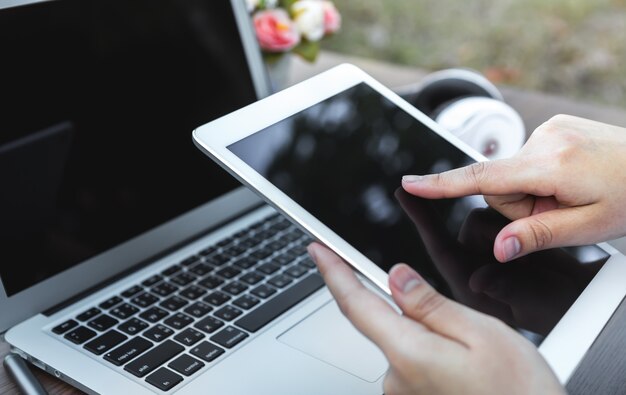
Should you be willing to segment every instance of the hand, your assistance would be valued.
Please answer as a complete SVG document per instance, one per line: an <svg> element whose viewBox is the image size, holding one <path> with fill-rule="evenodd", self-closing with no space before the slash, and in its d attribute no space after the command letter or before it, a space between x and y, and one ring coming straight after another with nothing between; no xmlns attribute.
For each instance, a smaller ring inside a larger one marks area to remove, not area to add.
<svg viewBox="0 0 626 395"><path fill-rule="evenodd" d="M427 198L441 198L483 194L489 205L513 221L499 232L494 244L494 255L501 263L534 251L561 246L589 244L620 237L626 234L626 212L624 206L626 192L626 129L566 115L558 115L536 129L519 153L512 158L488 162L483 162L439 174L423 176L404 176L403 187L408 193Z"/></svg>
<svg viewBox="0 0 626 395"><path fill-rule="evenodd" d="M449 300L438 293L407 265L397 265L390 271L389 284L393 298L404 314L398 314L388 303L364 287L351 270L337 255L321 245L314 243L309 246L309 252L319 268L330 290L342 311L355 327L380 347L391 365L384 382L385 395L412 394L564 394L564 390L532 344L499 321Z"/></svg>

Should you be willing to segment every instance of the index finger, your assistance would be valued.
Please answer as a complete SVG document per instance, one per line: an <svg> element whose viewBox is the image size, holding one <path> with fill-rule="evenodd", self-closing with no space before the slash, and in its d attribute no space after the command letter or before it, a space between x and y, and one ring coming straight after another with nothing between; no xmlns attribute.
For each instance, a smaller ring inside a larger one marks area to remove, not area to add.
<svg viewBox="0 0 626 395"><path fill-rule="evenodd" d="M539 173L532 164L518 158L509 158L493 161L478 162L468 166L447 171L441 173L421 176L409 175L403 177L402 186L407 192L421 197L433 199L444 198L453 198L471 195L508 195L522 193L540 196L552 196L555 192L554 187L549 185L545 181L545 168Z"/></svg>

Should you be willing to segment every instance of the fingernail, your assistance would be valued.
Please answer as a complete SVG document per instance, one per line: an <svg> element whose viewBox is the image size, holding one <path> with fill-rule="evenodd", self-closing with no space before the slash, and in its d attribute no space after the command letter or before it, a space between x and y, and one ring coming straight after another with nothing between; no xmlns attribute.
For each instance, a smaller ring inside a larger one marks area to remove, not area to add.
<svg viewBox="0 0 626 395"><path fill-rule="evenodd" d="M406 175L402 177L402 182L405 183L414 183L419 182L422 178L423 180L423 176L413 175Z"/></svg>
<svg viewBox="0 0 626 395"><path fill-rule="evenodd" d="M393 267L389 272L390 280L393 286L398 289L403 293L407 293L414 289L422 282L422 278L412 269L406 265L400 264Z"/></svg>
<svg viewBox="0 0 626 395"><path fill-rule="evenodd" d="M312 243L307 246L307 250L310 256L313 260L315 262L317 262L317 260L315 252L315 248Z"/></svg>
<svg viewBox="0 0 626 395"><path fill-rule="evenodd" d="M503 245L505 256L505 260L509 261L519 254L521 250L521 246L520 242L517 237L512 236L504 240Z"/></svg>

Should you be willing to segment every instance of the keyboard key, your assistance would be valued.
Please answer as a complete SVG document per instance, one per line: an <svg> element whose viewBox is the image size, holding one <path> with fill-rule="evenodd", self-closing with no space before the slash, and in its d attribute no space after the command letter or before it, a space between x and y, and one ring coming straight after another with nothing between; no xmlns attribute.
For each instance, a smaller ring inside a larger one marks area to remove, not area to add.
<svg viewBox="0 0 626 395"><path fill-rule="evenodd" d="M240 255L245 252L246 248L237 244L235 244L231 246L224 250L224 254L228 255L232 257L236 257Z"/></svg>
<svg viewBox="0 0 626 395"><path fill-rule="evenodd" d="M154 275L150 277L142 282L142 285L147 287L151 287L156 284L163 280L163 277L159 275Z"/></svg>
<svg viewBox="0 0 626 395"><path fill-rule="evenodd" d="M160 306L165 308L171 311L176 311L188 304L189 302L185 299L181 297L175 295L167 299L161 303L160 302Z"/></svg>
<svg viewBox="0 0 626 395"><path fill-rule="evenodd" d="M183 354L168 364L168 367L186 376L190 376L191 375L206 365L198 360L186 354Z"/></svg>
<svg viewBox="0 0 626 395"><path fill-rule="evenodd" d="M268 283L278 288L283 288L290 284L293 280L293 279L287 276L282 274L278 274L269 280Z"/></svg>
<svg viewBox="0 0 626 395"><path fill-rule="evenodd" d="M175 329L181 329L190 324L193 320L192 318L182 313L178 313L164 320L164 323L171 327Z"/></svg>
<svg viewBox="0 0 626 395"><path fill-rule="evenodd" d="M97 317L88 323L88 326L99 331L104 331L116 325L119 321L114 318L109 316L105 314L101 314L101 315Z"/></svg>
<svg viewBox="0 0 626 395"><path fill-rule="evenodd" d="M240 294L248 289L248 286L238 282L233 282L227 284L223 287L220 289L226 292L235 296L239 295Z"/></svg>
<svg viewBox="0 0 626 395"><path fill-rule="evenodd" d="M223 322L211 316L208 316L194 324L194 327L203 331L207 333L212 333L224 325Z"/></svg>
<svg viewBox="0 0 626 395"><path fill-rule="evenodd" d="M128 336L126 336L121 333L114 330L111 330L85 344L84 348L93 353L99 355L109 350L126 340Z"/></svg>
<svg viewBox="0 0 626 395"><path fill-rule="evenodd" d="M200 263L188 269L188 271L198 276L204 276L212 271L215 268L212 266L204 263Z"/></svg>
<svg viewBox="0 0 626 395"><path fill-rule="evenodd" d="M239 280L246 283L250 285L254 285L258 283L263 280L266 277L256 272L249 272L239 278Z"/></svg>
<svg viewBox="0 0 626 395"><path fill-rule="evenodd" d="M217 317L226 321L230 321L236 318L242 314L243 312L240 310L232 306L227 305L218 310L214 313L213 314Z"/></svg>
<svg viewBox="0 0 626 395"><path fill-rule="evenodd" d="M250 254L252 257L258 259L256 260L261 260L265 259L273 254L274 251L270 249L266 248L262 248L260 249L255 251Z"/></svg>
<svg viewBox="0 0 626 395"><path fill-rule="evenodd" d="M131 318L131 319L119 325L118 329L130 335L135 335L146 329L149 325L143 321L137 318Z"/></svg>
<svg viewBox="0 0 626 395"><path fill-rule="evenodd" d="M231 279L241 274L241 270L235 268L231 266L228 266L216 272L216 274L227 279Z"/></svg>
<svg viewBox="0 0 626 395"><path fill-rule="evenodd" d="M255 332L280 315L322 287L324 283L322 278L319 274L315 273L306 277L301 281L258 307L254 310L235 322L236 325L250 332Z"/></svg>
<svg viewBox="0 0 626 395"><path fill-rule="evenodd" d="M163 391L167 391L169 390L178 384L183 380L183 377L179 375L164 367L162 367L150 375L146 378L146 382L158 388Z"/></svg>
<svg viewBox="0 0 626 395"><path fill-rule="evenodd" d="M306 274L307 273L309 269L306 267L302 265L295 265L285 270L284 273L294 278L299 278Z"/></svg>
<svg viewBox="0 0 626 395"><path fill-rule="evenodd" d="M201 259L201 257L199 256L193 255L181 261L180 264L187 267L192 265L200 261Z"/></svg>
<svg viewBox="0 0 626 395"><path fill-rule="evenodd" d="M214 289L223 284L224 280L214 276L208 276L202 280L197 283L200 285L208 289Z"/></svg>
<svg viewBox="0 0 626 395"><path fill-rule="evenodd" d="M186 346L192 346L206 336L202 333L192 328L187 328L175 336L174 339L179 342Z"/></svg>
<svg viewBox="0 0 626 395"><path fill-rule="evenodd" d="M127 303L122 303L124 304L119 305L109 312L114 316L121 319L125 319L131 316L139 311L139 309L138 308Z"/></svg>
<svg viewBox="0 0 626 395"><path fill-rule="evenodd" d="M139 316L140 317L152 323L155 323L168 316L169 314L168 312L158 307L153 307L141 313Z"/></svg>
<svg viewBox="0 0 626 395"><path fill-rule="evenodd" d="M130 301L134 304L140 307L145 308L159 301L159 298L149 293L144 292L135 297Z"/></svg>
<svg viewBox="0 0 626 395"><path fill-rule="evenodd" d="M100 308L108 310L109 309L122 302L124 300L123 299L117 296L115 296L103 302L99 305Z"/></svg>
<svg viewBox="0 0 626 395"><path fill-rule="evenodd" d="M183 272L174 277L170 280L171 282L181 286L185 286L196 280L196 276L192 274L185 272Z"/></svg>
<svg viewBox="0 0 626 395"><path fill-rule="evenodd" d="M207 341L203 341L192 349L190 352L193 355L198 357L207 362L211 362L224 353L223 349Z"/></svg>
<svg viewBox="0 0 626 395"><path fill-rule="evenodd" d="M205 289L198 286L192 285L181 291L179 294L184 297L191 300L196 300L208 292Z"/></svg>
<svg viewBox="0 0 626 395"><path fill-rule="evenodd" d="M79 323L74 320L70 319L70 320L64 322L58 325L52 329L52 332L56 334L60 334L64 333L73 328L77 326L78 324Z"/></svg>
<svg viewBox="0 0 626 395"><path fill-rule="evenodd" d="M273 263L283 266L285 266L293 262L293 258L290 256L284 255L280 255L273 259Z"/></svg>
<svg viewBox="0 0 626 395"><path fill-rule="evenodd" d="M193 316L197 318L200 318L204 316L212 310L211 306L203 302L196 302L191 305L186 308L185 308L184 312Z"/></svg>
<svg viewBox="0 0 626 395"><path fill-rule="evenodd" d="M143 377L155 369L180 353L184 351L184 347L170 340L163 341L164 342L147 352L124 367L125 370L138 377Z"/></svg>
<svg viewBox="0 0 626 395"><path fill-rule="evenodd" d="M300 261L300 264L310 269L315 268L316 268L316 264L308 257Z"/></svg>
<svg viewBox="0 0 626 395"><path fill-rule="evenodd" d="M255 306L260 302L259 299L253 297L249 295L245 295L233 301L233 304L241 308L246 310L250 309Z"/></svg>
<svg viewBox="0 0 626 395"><path fill-rule="evenodd" d="M230 256L223 254L220 253L210 256L205 259L206 262L215 266L221 266L227 263L231 260Z"/></svg>
<svg viewBox="0 0 626 395"><path fill-rule="evenodd" d="M135 337L108 353L104 355L104 359L117 366L123 365L148 350L153 344L149 341L140 337Z"/></svg>
<svg viewBox="0 0 626 395"><path fill-rule="evenodd" d="M280 270L280 266L277 265L273 263L265 263L257 268L257 270L265 274L269 275L274 273Z"/></svg>
<svg viewBox="0 0 626 395"><path fill-rule="evenodd" d="M231 326L228 326L217 333L209 339L220 345L227 348L231 348L235 346L249 336L244 332Z"/></svg>
<svg viewBox="0 0 626 395"><path fill-rule="evenodd" d="M143 291L143 287L139 286L140 285L136 285L124 291L121 295L126 298L130 298L142 291Z"/></svg>
<svg viewBox="0 0 626 395"><path fill-rule="evenodd" d="M164 340L175 332L173 330L163 325L159 324L147 330L143 334L143 336L158 343Z"/></svg>
<svg viewBox="0 0 626 395"><path fill-rule="evenodd" d="M162 275L170 277L171 276L182 270L182 266L178 265L173 265L169 267L161 272Z"/></svg>
<svg viewBox="0 0 626 395"><path fill-rule="evenodd" d="M76 317L78 320L83 322L89 320L102 312L101 311L100 309L94 307L80 314Z"/></svg>
<svg viewBox="0 0 626 395"><path fill-rule="evenodd" d="M265 284L262 284L251 291L252 294L261 298L265 299L271 296L278 291L276 289Z"/></svg>
<svg viewBox="0 0 626 395"><path fill-rule="evenodd" d="M83 326L79 326L78 328L74 329L67 333L64 337L68 340L76 344L80 344L96 336L96 332Z"/></svg>
<svg viewBox="0 0 626 395"><path fill-rule="evenodd" d="M204 301L211 304L215 306L220 306L228 301L231 297L221 292L217 291L208 295L207 297L203 298L203 302Z"/></svg>
<svg viewBox="0 0 626 395"><path fill-rule="evenodd" d="M257 260L252 257L248 256L243 258L242 258L234 262L234 266L235 265L242 269L248 269L257 264L259 260Z"/></svg>
<svg viewBox="0 0 626 395"><path fill-rule="evenodd" d="M168 282L163 282L157 285L158 286L153 287L151 291L156 294L164 297L168 296L178 290L178 287Z"/></svg>
<svg viewBox="0 0 626 395"><path fill-rule="evenodd" d="M199 255L203 256L207 256L212 254L218 250L217 246L211 246L207 248L200 251L199 254Z"/></svg>
<svg viewBox="0 0 626 395"><path fill-rule="evenodd" d="M230 244L234 241L234 237L228 237L218 242L217 245L219 247L224 247Z"/></svg>

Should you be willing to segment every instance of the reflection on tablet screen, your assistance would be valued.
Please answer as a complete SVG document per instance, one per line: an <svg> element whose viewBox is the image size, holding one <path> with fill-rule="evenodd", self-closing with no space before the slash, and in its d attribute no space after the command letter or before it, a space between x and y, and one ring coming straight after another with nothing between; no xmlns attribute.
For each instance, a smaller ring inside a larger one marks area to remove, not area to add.
<svg viewBox="0 0 626 395"><path fill-rule="evenodd" d="M426 200L412 196L400 188L401 177L406 174L429 174L464 166L473 162L471 158L367 85L362 83L229 146L230 150L357 249L386 271L397 262L409 263L440 292L468 306L500 318L538 344L549 333L608 258L605 252L594 246L551 250L533 254L505 264L498 263L493 256L493 242L497 233L509 221L487 206L481 196L454 199Z"/></svg>

